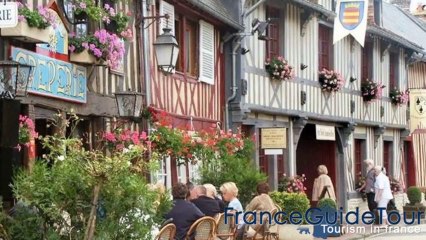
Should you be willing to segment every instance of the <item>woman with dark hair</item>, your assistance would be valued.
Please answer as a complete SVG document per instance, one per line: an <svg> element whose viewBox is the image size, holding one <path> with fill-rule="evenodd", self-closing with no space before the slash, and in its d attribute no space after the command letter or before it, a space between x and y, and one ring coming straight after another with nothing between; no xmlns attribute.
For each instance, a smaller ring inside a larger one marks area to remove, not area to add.
<svg viewBox="0 0 426 240"><path fill-rule="evenodd" d="M276 208L274 203L270 196L268 194L270 190L268 183L264 182L263 183L259 183L257 186L257 191L258 195L252 199L250 203L248 204L246 208L246 212L252 211L256 211L256 220L257 218L256 224L250 226L255 230L258 230L261 226L260 222L261 218L260 213L263 212L270 212L275 208ZM263 219L263 221L269 221L269 219ZM268 215L264 215L262 216L266 216Z"/></svg>

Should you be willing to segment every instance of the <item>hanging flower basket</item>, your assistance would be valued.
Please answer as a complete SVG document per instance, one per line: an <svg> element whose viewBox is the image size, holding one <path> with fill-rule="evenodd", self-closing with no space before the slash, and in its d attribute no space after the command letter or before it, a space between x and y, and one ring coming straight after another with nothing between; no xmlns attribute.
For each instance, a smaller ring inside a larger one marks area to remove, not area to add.
<svg viewBox="0 0 426 240"><path fill-rule="evenodd" d="M345 81L341 74L333 70L328 70L324 68L323 70L319 72L319 81L322 91L331 93L333 92L337 92L343 88Z"/></svg>
<svg viewBox="0 0 426 240"><path fill-rule="evenodd" d="M272 59L267 59L265 62L265 68L267 72L268 72L271 79L280 80L284 81L285 80L289 80L293 79L295 74L294 71L293 67L288 64L287 60L286 60L281 56L279 56Z"/></svg>
<svg viewBox="0 0 426 240"><path fill-rule="evenodd" d="M74 52L70 54L70 61L72 62L84 64L88 64L103 65L103 61L102 60L98 60L95 56L89 53L88 50L83 50L82 52L78 53Z"/></svg>
<svg viewBox="0 0 426 240"><path fill-rule="evenodd" d="M397 105L407 104L409 100L409 92L408 90L404 91L396 90L398 89L394 89L390 92L389 96L391 100L392 104Z"/></svg>
<svg viewBox="0 0 426 240"><path fill-rule="evenodd" d="M18 39L24 42L37 43L49 43L50 37L50 35L54 33L53 28L49 27L48 27L44 29L40 29L35 27L30 27L27 22L21 21L22 22L18 22L17 26L16 26L12 28L2 28L1 31L1 36L6 37L13 37Z"/></svg>
<svg viewBox="0 0 426 240"><path fill-rule="evenodd" d="M373 101L382 97L383 88L385 88L385 86L383 84L374 82L370 80L367 79L361 83L361 91L363 99L365 102L369 102Z"/></svg>
<svg viewBox="0 0 426 240"><path fill-rule="evenodd" d="M74 15L74 19L76 23L87 23L88 21L88 14L84 11L79 11L81 12L76 12Z"/></svg>

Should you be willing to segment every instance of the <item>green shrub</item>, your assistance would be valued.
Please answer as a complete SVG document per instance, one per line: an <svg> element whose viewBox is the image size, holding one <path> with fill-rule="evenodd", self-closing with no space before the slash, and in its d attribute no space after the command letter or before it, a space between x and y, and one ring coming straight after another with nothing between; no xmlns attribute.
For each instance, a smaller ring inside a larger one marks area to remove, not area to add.
<svg viewBox="0 0 426 240"><path fill-rule="evenodd" d="M318 202L317 207L321 209L324 208L326 208L337 209L337 205L335 201L332 199L328 198L324 198L319 201Z"/></svg>
<svg viewBox="0 0 426 240"><path fill-rule="evenodd" d="M419 188L415 186L410 186L407 190L407 196L410 202L409 204L412 205L414 205L421 202L421 192Z"/></svg>
<svg viewBox="0 0 426 240"><path fill-rule="evenodd" d="M229 156L224 156L220 159L214 160L207 162L203 162L200 174L200 180L201 184L210 183L219 188L224 182L234 182L238 188L238 198L244 207L249 203L256 191L257 184L266 180L266 176L257 169L255 165L251 161L251 159L227 155Z"/></svg>
<svg viewBox="0 0 426 240"><path fill-rule="evenodd" d="M286 212L286 215L284 220L288 220L288 215L289 217L292 212L300 212L303 216L304 217L305 213L310 207L310 203L308 197L303 193L293 193L279 192L275 191L275 192L270 193L270 195L273 200L277 205L281 207L282 211ZM307 223L305 219L303 219L303 223Z"/></svg>

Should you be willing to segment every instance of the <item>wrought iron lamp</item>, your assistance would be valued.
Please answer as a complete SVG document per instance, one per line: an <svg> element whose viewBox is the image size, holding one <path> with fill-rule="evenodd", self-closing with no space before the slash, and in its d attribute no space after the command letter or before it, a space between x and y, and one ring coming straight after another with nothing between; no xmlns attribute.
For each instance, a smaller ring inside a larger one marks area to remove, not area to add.
<svg viewBox="0 0 426 240"><path fill-rule="evenodd" d="M27 94L27 90L31 77L33 66L31 65L21 63L16 61L10 60L4 60L0 62L0 98L13 99L17 97L25 97Z"/></svg>
<svg viewBox="0 0 426 240"><path fill-rule="evenodd" d="M179 51L179 47L175 37L171 32L171 28L163 28L163 34L157 36L157 38L154 44L153 43L158 66L164 73L169 74L174 72L176 66L176 62L178 58Z"/></svg>
<svg viewBox="0 0 426 240"><path fill-rule="evenodd" d="M143 96L142 94L137 92L128 91L126 92L119 92L115 93L115 96L120 117L126 117L136 119L140 118L142 104Z"/></svg>

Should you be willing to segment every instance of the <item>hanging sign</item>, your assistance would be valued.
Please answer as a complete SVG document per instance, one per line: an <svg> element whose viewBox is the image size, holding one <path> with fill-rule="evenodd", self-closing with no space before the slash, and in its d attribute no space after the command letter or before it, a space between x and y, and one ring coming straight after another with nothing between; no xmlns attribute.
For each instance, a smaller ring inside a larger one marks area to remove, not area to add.
<svg viewBox="0 0 426 240"><path fill-rule="evenodd" d="M316 139L319 140L324 140L335 141L335 128L336 127L332 126L316 125Z"/></svg>
<svg viewBox="0 0 426 240"><path fill-rule="evenodd" d="M287 135L286 132L286 128L262 128L261 131L261 148L264 149L281 149L286 148L286 139Z"/></svg>
<svg viewBox="0 0 426 240"><path fill-rule="evenodd" d="M11 28L17 26L18 22L18 10L17 3L15 2L1 2L0 5L0 28Z"/></svg>
<svg viewBox="0 0 426 240"><path fill-rule="evenodd" d="M426 89L410 89L410 131L411 133L418 129L426 129Z"/></svg>
<svg viewBox="0 0 426 240"><path fill-rule="evenodd" d="M368 4L368 0L338 0L336 8L336 17L334 21L333 44L340 40L349 34L353 36L356 41L358 41L361 46L364 46L365 36L367 25Z"/></svg>

